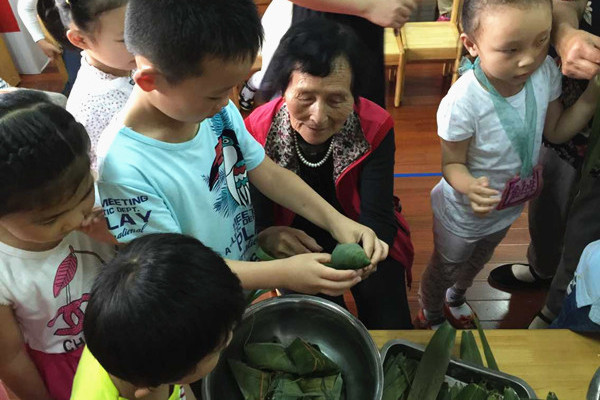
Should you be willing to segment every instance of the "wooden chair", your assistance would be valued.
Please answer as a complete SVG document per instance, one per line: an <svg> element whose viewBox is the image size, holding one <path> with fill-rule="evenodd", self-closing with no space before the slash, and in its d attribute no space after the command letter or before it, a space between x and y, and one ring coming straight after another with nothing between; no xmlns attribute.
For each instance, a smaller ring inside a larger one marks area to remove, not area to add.
<svg viewBox="0 0 600 400"><path fill-rule="evenodd" d="M430 61L448 61L444 66L444 73L451 69L453 84L458 76L458 69L462 53L462 43L460 39L460 16L463 0L453 0L453 5L451 13L451 20L446 22L408 22L400 30L399 34L390 29L386 30L386 43L391 40L390 34L394 35L398 43L399 53L394 104L397 108L400 104L403 90L405 66L407 62Z"/></svg>
<svg viewBox="0 0 600 400"><path fill-rule="evenodd" d="M20 76L14 64L10 54L2 36L0 34L0 78L4 79L9 85L15 86L19 84L20 80Z"/></svg>

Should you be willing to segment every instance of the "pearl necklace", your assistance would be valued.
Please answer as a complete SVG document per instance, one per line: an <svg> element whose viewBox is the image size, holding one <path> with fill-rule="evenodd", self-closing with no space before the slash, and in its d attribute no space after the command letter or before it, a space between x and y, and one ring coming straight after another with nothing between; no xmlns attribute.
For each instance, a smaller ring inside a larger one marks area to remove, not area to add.
<svg viewBox="0 0 600 400"><path fill-rule="evenodd" d="M324 164L331 154L333 149L333 138L331 141L328 149L324 157L321 161L314 163L309 162L301 153L296 136L296 134L294 134L294 143L296 152L298 156L298 157L303 164L311 168L316 168L320 167Z"/></svg>

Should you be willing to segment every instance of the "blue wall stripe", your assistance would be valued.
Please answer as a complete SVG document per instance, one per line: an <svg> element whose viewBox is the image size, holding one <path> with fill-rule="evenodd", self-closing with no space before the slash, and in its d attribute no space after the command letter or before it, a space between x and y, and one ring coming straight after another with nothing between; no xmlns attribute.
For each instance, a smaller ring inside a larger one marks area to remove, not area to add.
<svg viewBox="0 0 600 400"><path fill-rule="evenodd" d="M404 178L423 177L431 177L442 176L442 173L395 173L394 176L396 178Z"/></svg>

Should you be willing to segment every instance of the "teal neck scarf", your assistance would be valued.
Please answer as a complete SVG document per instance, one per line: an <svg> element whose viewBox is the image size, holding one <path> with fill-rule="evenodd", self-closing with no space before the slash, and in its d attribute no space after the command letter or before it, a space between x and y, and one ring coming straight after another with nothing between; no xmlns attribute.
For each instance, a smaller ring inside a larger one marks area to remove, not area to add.
<svg viewBox="0 0 600 400"><path fill-rule="evenodd" d="M460 72L463 73L473 68L475 76L479 82L490 94L497 115L503 128L513 147L517 152L522 162L520 177L525 178L531 176L533 168L533 155L535 143L537 124L537 104L530 76L525 84L525 93L526 99L525 118L523 121L519 116L518 110L514 107L495 89L486 76L481 67L479 57L472 63L465 58L466 62L461 62Z"/></svg>

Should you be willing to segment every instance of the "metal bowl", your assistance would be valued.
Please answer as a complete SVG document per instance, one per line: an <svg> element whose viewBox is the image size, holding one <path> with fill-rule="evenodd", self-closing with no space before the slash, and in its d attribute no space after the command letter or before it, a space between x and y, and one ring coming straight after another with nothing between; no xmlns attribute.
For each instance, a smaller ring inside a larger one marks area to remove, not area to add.
<svg viewBox="0 0 600 400"><path fill-rule="evenodd" d="M537 395L530 385L520 378L501 372L492 370L469 362L452 358L447 369L445 381L452 385L457 384L462 386L472 382L478 383L484 380L489 388L501 391L506 387L511 387L517 394L520 399L537 399ZM381 350L381 355L384 362L388 356L392 356L402 353L408 358L415 360L420 361L425 351L425 346L424 346L400 339L388 341Z"/></svg>
<svg viewBox="0 0 600 400"><path fill-rule="evenodd" d="M230 346L224 351L216 368L204 379L202 391L204 400L244 400L227 363L228 359L242 360L244 343L269 342L276 338L284 344L290 344L297 336L317 345L323 353L340 366L346 389L346 400L381 400L383 388L383 367L378 349L364 325L347 311L334 303L317 297L301 295L290 295L266 300L248 308L241 323L236 329Z"/></svg>

